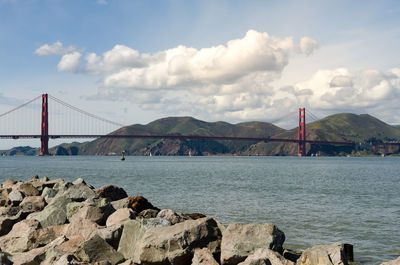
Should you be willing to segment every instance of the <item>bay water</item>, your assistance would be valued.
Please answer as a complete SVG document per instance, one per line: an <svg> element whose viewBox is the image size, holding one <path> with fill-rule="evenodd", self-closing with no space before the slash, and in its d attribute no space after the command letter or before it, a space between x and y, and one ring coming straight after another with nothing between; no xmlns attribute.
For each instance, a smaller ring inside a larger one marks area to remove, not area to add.
<svg viewBox="0 0 400 265"><path fill-rule="evenodd" d="M199 212L216 218L226 225L232 222L248 223L254 222L275 224L286 234L284 247L303 250L314 245L340 242L354 244L355 261L362 264L377 264L400 256L400 158L394 157L347 158L341 157L142 157L126 157L126 161L120 161L119 157L101 156L0 157L0 181L10 178L18 180L26 180L37 173L40 177L61 178L71 181L81 176L88 183L96 187L108 184L114 184L123 187L130 196L142 195L159 208L168 208L187 213Z"/></svg>

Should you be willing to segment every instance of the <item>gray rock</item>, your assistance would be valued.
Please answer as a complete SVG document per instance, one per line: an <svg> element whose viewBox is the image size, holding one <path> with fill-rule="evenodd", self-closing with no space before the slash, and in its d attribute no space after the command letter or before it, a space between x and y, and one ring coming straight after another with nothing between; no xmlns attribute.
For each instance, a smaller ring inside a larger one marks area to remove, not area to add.
<svg viewBox="0 0 400 265"><path fill-rule="evenodd" d="M28 218L32 218L38 220L43 228L50 226L61 225L67 222L66 208L67 204L71 202L71 199L65 196L58 196L53 199L52 199L51 203L44 208L41 212L36 212L30 215Z"/></svg>
<svg viewBox="0 0 400 265"><path fill-rule="evenodd" d="M155 218L152 219L131 220L125 223L119 244L118 248L118 252L119 252L127 259L132 258L137 243L141 238L146 230L152 227L162 227L171 225L167 220L159 218Z"/></svg>
<svg viewBox="0 0 400 265"><path fill-rule="evenodd" d="M162 227L156 227L147 229L141 239L137 242L133 256L134 262L138 264L169 264L173 265L182 264L190 264L196 248L207 248L215 256L219 256L220 252L220 244L222 235L217 223L213 218L203 218L196 220L190 220L170 226Z"/></svg>
<svg viewBox="0 0 400 265"><path fill-rule="evenodd" d="M282 246L285 239L284 233L278 229L274 224L261 224L255 223L244 225L237 223L232 223L224 230L221 246L221 264L237 264L243 261L258 248L268 248L282 253L283 249Z"/></svg>
<svg viewBox="0 0 400 265"><path fill-rule="evenodd" d="M72 183L75 185L83 184L86 185L86 182L83 180L85 179L79 178L74 181Z"/></svg>
<svg viewBox="0 0 400 265"><path fill-rule="evenodd" d="M123 208L130 208L130 199L128 198L124 198L119 200L113 201L111 203L112 207L116 210Z"/></svg>
<svg viewBox="0 0 400 265"><path fill-rule="evenodd" d="M91 236L98 235L102 238L115 249L117 250L122 233L123 229L123 226L121 225L116 225L108 227L99 229L94 231Z"/></svg>
<svg viewBox="0 0 400 265"><path fill-rule="evenodd" d="M340 243L336 243L331 245L318 245L307 249L302 253L301 257L297 260L296 265L315 265L319 264L330 265L347 265L347 260L346 260L344 251L343 244Z"/></svg>
<svg viewBox="0 0 400 265"><path fill-rule="evenodd" d="M56 190L58 193L62 193L64 192L72 186L74 185L71 182L67 182L63 180L60 181L54 184L52 188Z"/></svg>
<svg viewBox="0 0 400 265"><path fill-rule="evenodd" d="M381 263L380 265L400 265L400 255L397 259Z"/></svg>
<svg viewBox="0 0 400 265"><path fill-rule="evenodd" d="M54 248L59 245L66 241L66 238L63 236L56 239L50 243L45 246L39 248L33 249L27 252L21 253L17 255L13 256L13 261L15 265L34 265L38 264L38 265L45 259L46 253L48 250Z"/></svg>
<svg viewBox="0 0 400 265"><path fill-rule="evenodd" d="M41 195L48 204L49 202L49 201L57 195L57 190L53 189L54 188L45 187L42 192L42 195Z"/></svg>
<svg viewBox="0 0 400 265"><path fill-rule="evenodd" d="M218 263L214 258L212 254L207 248L202 248L204 249L196 249L194 253L194 256L192 260L192 265L218 265Z"/></svg>
<svg viewBox="0 0 400 265"><path fill-rule="evenodd" d="M80 202L96 197L96 194L91 188L84 184L80 184L78 185L73 185L67 188L62 194L62 196L65 196L72 200L70 201Z"/></svg>
<svg viewBox="0 0 400 265"><path fill-rule="evenodd" d="M153 227L163 227L172 225L168 220L161 218L146 218L148 219L143 219L139 220L139 221L144 228L147 229Z"/></svg>
<svg viewBox="0 0 400 265"><path fill-rule="evenodd" d="M190 219L189 217L179 212L176 212L170 209L164 209L158 212L160 213L157 214L157 218L163 218L167 220L173 225L178 223L183 222Z"/></svg>
<svg viewBox="0 0 400 265"><path fill-rule="evenodd" d="M294 265L295 263L286 259L281 255L279 253L269 249L257 249L254 253L250 255L242 262L237 265Z"/></svg>
<svg viewBox="0 0 400 265"><path fill-rule="evenodd" d="M78 250L75 254L81 261L86 262L95 263L93 262L109 261L112 265L120 263L124 260L123 256L119 253L103 239L99 235L95 235L88 240L82 243Z"/></svg>
<svg viewBox="0 0 400 265"><path fill-rule="evenodd" d="M22 201L24 197L24 196L20 191L16 190L12 190L8 195L8 200L10 204L14 206L18 206Z"/></svg>
<svg viewBox="0 0 400 265"><path fill-rule="evenodd" d="M135 219L136 217L134 213L131 209L127 208L123 208L117 210L108 217L106 222L106 226L121 225L128 221L129 220Z"/></svg>

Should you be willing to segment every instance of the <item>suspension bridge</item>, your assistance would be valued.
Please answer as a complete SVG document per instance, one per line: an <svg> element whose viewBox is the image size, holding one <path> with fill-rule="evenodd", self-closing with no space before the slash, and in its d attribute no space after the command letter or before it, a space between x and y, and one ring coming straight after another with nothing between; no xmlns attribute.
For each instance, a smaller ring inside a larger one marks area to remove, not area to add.
<svg viewBox="0 0 400 265"><path fill-rule="evenodd" d="M23 104L0 115L0 139L26 139L35 138L40 139L41 144L40 151L40 155L49 155L49 140L65 138L72 139L77 138L81 139L86 138L133 138L156 139L188 139L241 141L272 142L280 142L298 144L298 156L307 156L306 144L329 145L355 146L358 143L350 141L339 141L341 142L312 140L306 138L306 112L305 108L299 108L299 120L298 135L297 139L293 139L269 137L234 137L219 135L212 136L194 135L181 135L161 134L155 135L133 134L118 134L114 132L125 125L98 116L71 105L55 97L48 94L43 94ZM395 146L400 146L400 143L373 143L374 151L380 149L386 152L386 149ZM25 117L21 123L21 115ZM41 110L39 116L37 109ZM311 117L317 118L311 113Z"/></svg>

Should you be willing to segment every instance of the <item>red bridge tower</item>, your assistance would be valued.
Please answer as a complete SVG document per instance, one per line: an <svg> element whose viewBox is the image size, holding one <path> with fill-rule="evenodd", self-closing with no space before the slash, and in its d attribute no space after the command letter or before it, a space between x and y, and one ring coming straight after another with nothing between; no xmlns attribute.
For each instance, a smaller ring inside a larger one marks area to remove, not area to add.
<svg viewBox="0 0 400 265"><path fill-rule="evenodd" d="M299 119L298 138L299 142L298 143L298 156L306 156L306 129L305 112L305 108L299 108Z"/></svg>
<svg viewBox="0 0 400 265"><path fill-rule="evenodd" d="M41 145L40 154L41 156L48 155L49 155L48 148L49 135L48 128L48 94L42 94L42 107L41 126Z"/></svg>

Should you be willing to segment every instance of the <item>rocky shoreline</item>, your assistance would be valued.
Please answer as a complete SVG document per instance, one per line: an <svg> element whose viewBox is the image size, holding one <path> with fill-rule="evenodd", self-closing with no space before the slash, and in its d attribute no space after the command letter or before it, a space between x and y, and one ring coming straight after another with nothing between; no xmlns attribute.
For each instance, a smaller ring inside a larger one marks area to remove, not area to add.
<svg viewBox="0 0 400 265"><path fill-rule="evenodd" d="M35 176L25 182L8 179L0 185L0 264L32 265L41 264L51 265L86 264L110 265L119 264L152 264L156 265L169 264L178 265L182 264L227 265L309 265L320 264L345 265L353 262L353 250L351 245L338 243L330 245L318 245L301 252L284 249L285 234L276 225L255 223L247 224L231 223L226 227L217 220L199 213L185 214L168 209L158 209L142 196L129 197L122 187L111 185L95 188L80 178L71 183L62 179L51 180ZM400 257L395 260L382 263L381 265L400 265Z"/></svg>

